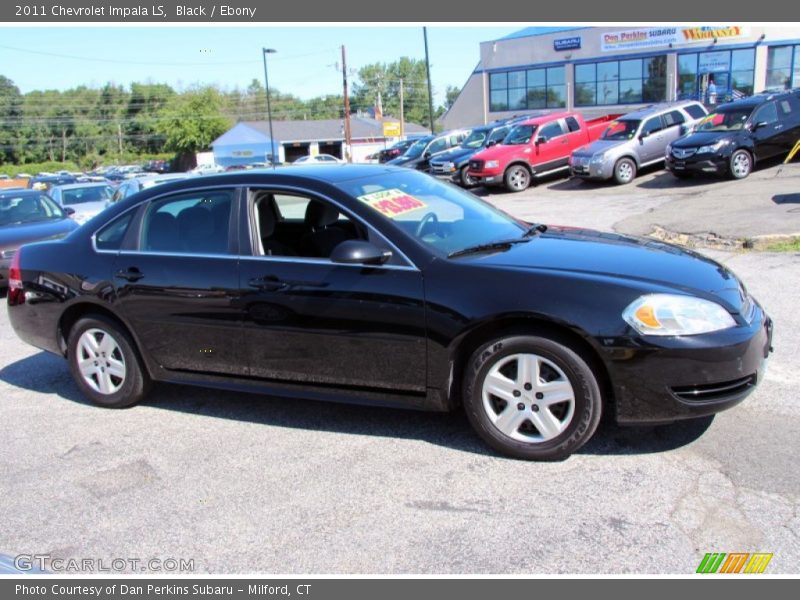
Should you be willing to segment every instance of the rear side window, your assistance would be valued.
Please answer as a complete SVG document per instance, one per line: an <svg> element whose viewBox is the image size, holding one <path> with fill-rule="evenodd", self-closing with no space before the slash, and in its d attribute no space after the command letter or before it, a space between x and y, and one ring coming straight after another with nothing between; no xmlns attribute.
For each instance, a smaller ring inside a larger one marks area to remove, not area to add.
<svg viewBox="0 0 800 600"><path fill-rule="evenodd" d="M492 132L489 138L489 141L495 141L499 143L505 138L508 133L509 129L508 127L502 127Z"/></svg>
<svg viewBox="0 0 800 600"><path fill-rule="evenodd" d="M697 104L690 104L683 109L694 119L698 119L703 118L707 114L703 107Z"/></svg>
<svg viewBox="0 0 800 600"><path fill-rule="evenodd" d="M566 122L569 132L575 132L580 130L580 125L574 117L571 116L566 118Z"/></svg>
<svg viewBox="0 0 800 600"><path fill-rule="evenodd" d="M783 100L779 102L780 111L782 115L787 115L791 113L792 109L788 100Z"/></svg>
<svg viewBox="0 0 800 600"><path fill-rule="evenodd" d="M95 245L98 250L119 250L132 220L135 210L129 210L124 214L111 222L98 232L95 237Z"/></svg>
<svg viewBox="0 0 800 600"><path fill-rule="evenodd" d="M675 110L670 112L663 115L664 122L666 127L670 127L682 124L686 121L681 111Z"/></svg>
<svg viewBox="0 0 800 600"><path fill-rule="evenodd" d="M191 254L227 254L229 250L229 226L233 195L231 190L204 190L161 199L151 203L143 220L140 246L141 250L153 252L169 252Z"/></svg>

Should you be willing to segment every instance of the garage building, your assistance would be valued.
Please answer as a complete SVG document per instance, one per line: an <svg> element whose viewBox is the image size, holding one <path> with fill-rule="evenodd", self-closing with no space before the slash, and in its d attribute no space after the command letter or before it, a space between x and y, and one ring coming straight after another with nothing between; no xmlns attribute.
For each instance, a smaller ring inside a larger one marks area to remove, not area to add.
<svg viewBox="0 0 800 600"><path fill-rule="evenodd" d="M686 26L549 27L527 28L501 39L480 44L480 61L455 102L441 120L445 128L464 127L531 111L554 109L579 110L589 117L632 110L656 102L686 99L719 102L771 89L800 87L800 30L796 25L783 27L746 25Z"/></svg>
<svg viewBox="0 0 800 600"><path fill-rule="evenodd" d="M340 119L319 120L273 121L274 147L279 162L290 163L304 155L328 154L344 159L344 121ZM242 121L211 143L215 164L225 167L270 161L271 149L269 121ZM383 121L372 118L353 115L351 119L351 154L354 162L362 162L369 155L395 143L399 138L383 137ZM404 127L405 136L420 136L430 131L416 124L406 123ZM385 122L397 122L386 117Z"/></svg>

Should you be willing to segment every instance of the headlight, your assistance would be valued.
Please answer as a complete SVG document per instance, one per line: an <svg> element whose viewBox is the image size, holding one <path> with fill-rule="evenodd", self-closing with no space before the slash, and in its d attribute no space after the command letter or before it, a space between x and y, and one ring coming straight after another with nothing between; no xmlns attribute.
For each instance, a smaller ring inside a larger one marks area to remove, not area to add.
<svg viewBox="0 0 800 600"><path fill-rule="evenodd" d="M451 172L455 170L455 168L454 163L450 162L444 162L442 166L445 171L449 171Z"/></svg>
<svg viewBox="0 0 800 600"><path fill-rule="evenodd" d="M601 154L597 154L593 155L590 161L590 165L594 166L598 166L602 165L605 159L604 154L600 153Z"/></svg>
<svg viewBox="0 0 800 600"><path fill-rule="evenodd" d="M490 160L485 163L485 167L488 168L498 168L499 166L499 161L497 160Z"/></svg>
<svg viewBox="0 0 800 600"><path fill-rule="evenodd" d="M697 154L712 153L716 153L721 147L725 145L725 141L720 141L710 145L706 145L702 146L697 149Z"/></svg>
<svg viewBox="0 0 800 600"><path fill-rule="evenodd" d="M690 296L663 294L653 294L640 297L628 306L622 314L623 319L640 334L664 336L693 335L712 332L733 327L737 324L730 313L717 303Z"/></svg>

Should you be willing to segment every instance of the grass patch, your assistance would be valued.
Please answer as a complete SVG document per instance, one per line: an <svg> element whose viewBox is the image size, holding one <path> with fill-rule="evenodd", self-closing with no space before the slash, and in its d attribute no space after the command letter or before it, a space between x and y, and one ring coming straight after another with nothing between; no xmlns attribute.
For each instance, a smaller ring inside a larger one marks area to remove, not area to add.
<svg viewBox="0 0 800 600"><path fill-rule="evenodd" d="M796 238L792 239L784 240L769 244L764 247L764 251L775 252L800 252L800 238Z"/></svg>

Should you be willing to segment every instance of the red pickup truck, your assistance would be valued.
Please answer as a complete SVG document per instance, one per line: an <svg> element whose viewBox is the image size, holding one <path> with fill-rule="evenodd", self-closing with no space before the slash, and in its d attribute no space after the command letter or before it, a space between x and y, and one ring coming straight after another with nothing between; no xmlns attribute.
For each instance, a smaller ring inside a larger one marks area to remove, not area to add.
<svg viewBox="0 0 800 600"><path fill-rule="evenodd" d="M538 116L516 124L500 145L490 147L476 154L470 159L468 173L481 185L504 185L510 192L519 192L529 187L533 178L569 168L568 159L574 150L598 139L608 124L622 115L610 115L586 121L577 112L561 112Z"/></svg>

